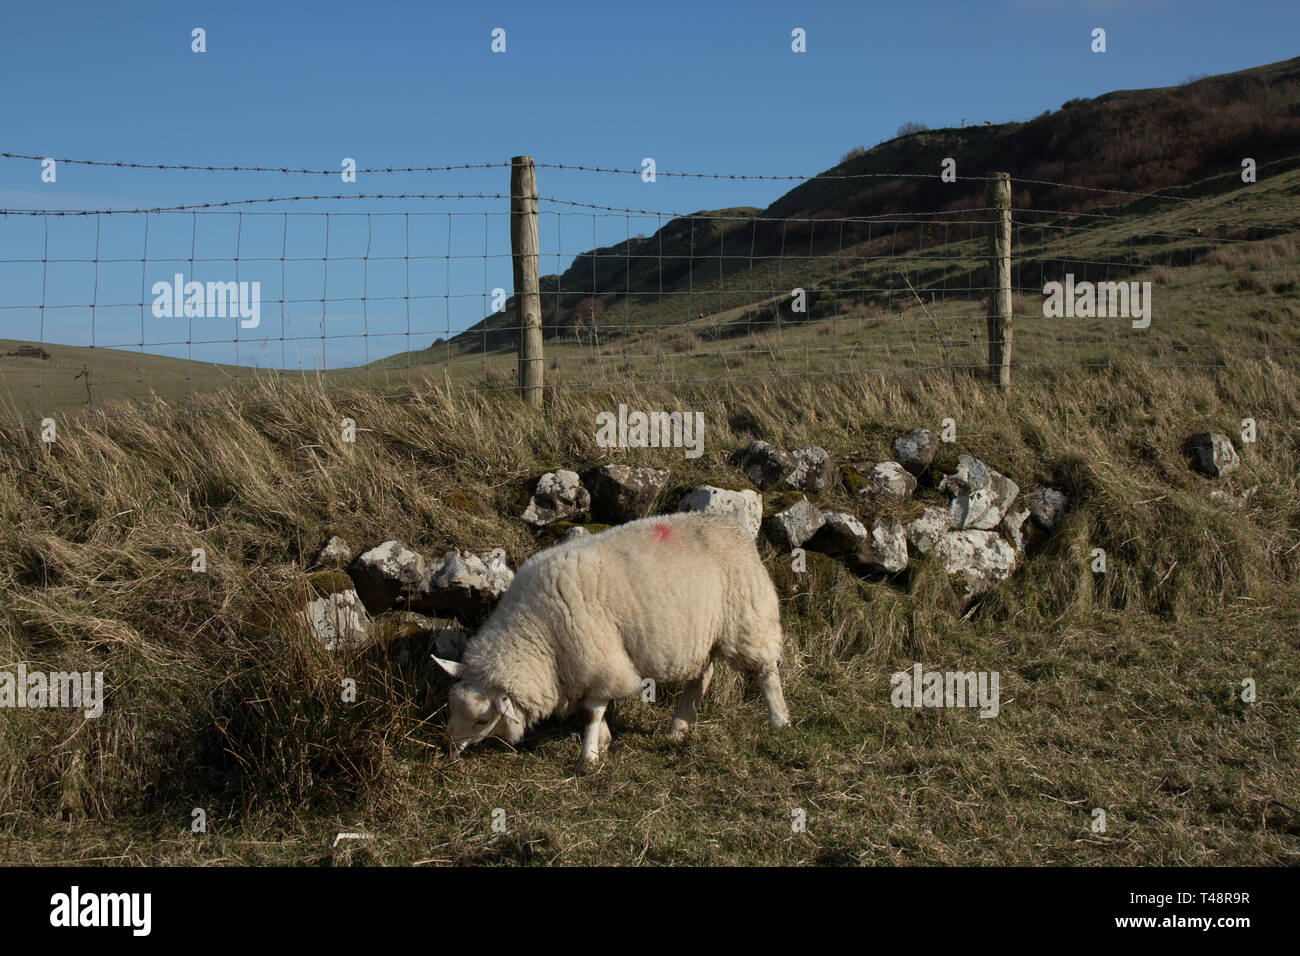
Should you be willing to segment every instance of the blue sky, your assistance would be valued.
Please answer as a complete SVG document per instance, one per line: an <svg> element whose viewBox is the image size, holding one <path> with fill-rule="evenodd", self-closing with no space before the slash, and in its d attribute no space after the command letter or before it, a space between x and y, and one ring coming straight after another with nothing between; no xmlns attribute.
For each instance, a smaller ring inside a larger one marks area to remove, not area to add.
<svg viewBox="0 0 1300 956"><path fill-rule="evenodd" d="M344 156L364 167L500 162L523 152L547 162L633 168L652 156L660 170L809 176L834 164L846 149L889 139L904 121L942 126L1029 118L1077 96L1178 83L1190 75L1225 72L1289 58L1300 33L1300 5L1291 0L1233 3L1196 0L925 2L572 3L322 3L311 4L70 2L56 8L8 5L0 21L0 152L139 162L337 168ZM272 210L422 213L413 217L332 218L329 276L317 262L293 263L283 277L278 257L314 258L324 251L323 217L152 216L147 249L144 216L39 219L0 216L0 306L0 332L0 338L38 339L43 295L46 341L89 345L94 300L94 341L207 360L319 365L320 303L291 303L285 324L277 299L325 298L331 367L428 344L435 335L462 329L484 315L490 288L510 288L506 205L500 201L346 202L268 207ZM299 194L506 192L508 170L361 177L354 186L333 177L106 169L60 165L56 184L42 184L37 162L0 159L0 208L133 208ZM641 178L541 169L540 193L575 201L675 212L770 203L794 184ZM189 269L193 243L196 279L232 280L237 241L241 279L263 281L261 324L241 331L230 321L142 318L143 287ZM558 271L591 245L654 230L661 220L557 214L542 206L543 271ZM1092 28L1107 29L1107 53L1089 51ZM207 53L191 52L191 29L206 29ZM807 53L791 52L791 29L806 30ZM506 53L491 52L492 29L506 30ZM284 352L281 337L315 335Z"/></svg>

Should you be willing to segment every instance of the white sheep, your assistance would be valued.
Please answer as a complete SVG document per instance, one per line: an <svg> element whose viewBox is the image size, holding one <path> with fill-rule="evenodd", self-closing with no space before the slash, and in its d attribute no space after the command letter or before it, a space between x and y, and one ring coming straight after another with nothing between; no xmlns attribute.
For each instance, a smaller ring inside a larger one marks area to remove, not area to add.
<svg viewBox="0 0 1300 956"><path fill-rule="evenodd" d="M670 733L679 739L687 734L712 677L712 656L717 655L756 677L765 698L772 728L788 726L789 718L777 669L783 652L777 592L760 561L753 539L732 519L715 515L684 513L638 520L593 536L577 538L537 554L523 564L492 616L469 644L462 663L433 658L458 681L449 694L449 726L454 754L492 735L517 744L528 727L551 715L565 715L580 707L587 714L580 765L592 766L611 739L604 712L612 699L640 694L645 677L657 683L689 681L674 714Z"/></svg>

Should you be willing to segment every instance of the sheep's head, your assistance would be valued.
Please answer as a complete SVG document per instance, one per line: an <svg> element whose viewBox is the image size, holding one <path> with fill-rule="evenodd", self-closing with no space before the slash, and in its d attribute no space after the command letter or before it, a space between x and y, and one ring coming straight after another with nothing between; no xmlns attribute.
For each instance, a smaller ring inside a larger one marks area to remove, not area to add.
<svg viewBox="0 0 1300 956"><path fill-rule="evenodd" d="M471 745L493 736L502 738L515 744L523 737L524 725L507 693L474 680L459 680L449 692L448 703L449 709L448 728L452 741L452 755L457 755ZM443 660L435 656L434 660L451 676L461 678L466 666L457 662Z"/></svg>

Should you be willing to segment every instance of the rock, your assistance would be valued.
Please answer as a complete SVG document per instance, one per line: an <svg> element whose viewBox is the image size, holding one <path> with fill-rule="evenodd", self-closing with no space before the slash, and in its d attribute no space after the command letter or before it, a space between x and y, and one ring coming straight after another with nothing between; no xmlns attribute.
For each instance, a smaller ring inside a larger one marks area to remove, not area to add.
<svg viewBox="0 0 1300 956"><path fill-rule="evenodd" d="M945 508L928 506L922 514L907 524L906 535L908 543L917 554L923 555L931 551L937 540L953 528L953 519L950 511Z"/></svg>
<svg viewBox="0 0 1300 956"><path fill-rule="evenodd" d="M352 556L352 551L349 545L339 536L333 534L317 552L311 563L311 567L322 568L344 568L350 563Z"/></svg>
<svg viewBox="0 0 1300 956"><path fill-rule="evenodd" d="M464 620L474 620L493 607L512 583L514 574L507 564L504 550L498 549L477 553L461 550L449 551L438 561L429 566L417 592L411 599L410 605L413 610L424 612L449 612Z"/></svg>
<svg viewBox="0 0 1300 956"><path fill-rule="evenodd" d="M953 497L950 507L954 526L958 529L990 530L997 527L1019 493L1019 487L1015 482L990 468L978 459L961 454L955 474L944 478L938 488Z"/></svg>
<svg viewBox="0 0 1300 956"><path fill-rule="evenodd" d="M988 485L990 478L989 470L981 460L963 454L958 457L958 464L954 474L946 477L939 483L939 490L952 497L982 489Z"/></svg>
<svg viewBox="0 0 1300 956"><path fill-rule="evenodd" d="M839 471L842 482L847 493L852 496L857 496L863 493L867 486L867 475L875 465L875 461L860 459L849 459L840 464Z"/></svg>
<svg viewBox="0 0 1300 956"><path fill-rule="evenodd" d="M754 441L744 453L741 460L741 468L759 489L764 490L782 481L796 469L798 462L791 453L762 441Z"/></svg>
<svg viewBox="0 0 1300 956"><path fill-rule="evenodd" d="M761 496L756 492L748 489L733 491L702 484L688 493L678 503L677 512L686 511L726 515L739 522L753 538L757 538L762 519L763 504Z"/></svg>
<svg viewBox="0 0 1300 956"><path fill-rule="evenodd" d="M389 610L401 599L406 598L418 588L427 571L425 559L399 541L390 540L358 556L349 567L349 573L356 586L356 590L367 611L373 615Z"/></svg>
<svg viewBox="0 0 1300 956"><path fill-rule="evenodd" d="M834 473L829 455L824 448L815 445L796 448L790 453L796 461L796 467L785 480L790 487L809 493L819 493L829 489L834 479Z"/></svg>
<svg viewBox="0 0 1300 956"><path fill-rule="evenodd" d="M620 523L646 517L669 476L669 470L639 467L635 468L621 464L611 464L587 473L582 479L590 491L590 499L593 516L601 522Z"/></svg>
<svg viewBox="0 0 1300 956"><path fill-rule="evenodd" d="M1000 523L1019 493L1019 485L999 473L990 469L988 486L968 493L963 492L952 500L950 509L955 529L993 530Z"/></svg>
<svg viewBox="0 0 1300 956"><path fill-rule="evenodd" d="M925 428L917 428L895 439L893 445L895 459L912 475L919 476L928 468L933 460L939 444L938 436Z"/></svg>
<svg viewBox="0 0 1300 956"><path fill-rule="evenodd" d="M1023 551L1025 543L1025 539L1022 529L1025 521L1030 518L1030 510L1026 508L1021 510L1013 509L1007 511L1001 522L1000 529L1017 554Z"/></svg>
<svg viewBox="0 0 1300 956"><path fill-rule="evenodd" d="M451 660L461 660L466 646L472 635L449 620L434 618L410 611L390 611L375 618L370 629L374 639L385 647L389 661L398 668L413 667L421 671L430 666L430 653Z"/></svg>
<svg viewBox="0 0 1300 956"><path fill-rule="evenodd" d="M935 544L934 553L943 563L945 571L951 575L959 575L963 579L966 599L982 596L995 585L1010 576L1016 565L1016 556L1012 547L995 532L984 530L960 530L946 533Z"/></svg>
<svg viewBox="0 0 1300 956"><path fill-rule="evenodd" d="M391 610L374 616L371 625L371 633L375 643L387 647L400 640L419 635L428 635L441 628L454 626L453 622L406 610Z"/></svg>
<svg viewBox="0 0 1300 956"><path fill-rule="evenodd" d="M1258 490L1258 486L1253 486L1237 495L1220 488L1212 489L1209 494L1210 499L1214 502L1236 508L1241 508L1248 504Z"/></svg>
<svg viewBox="0 0 1300 956"><path fill-rule="evenodd" d="M1047 531L1055 530L1062 523L1069 506L1069 498L1066 493L1051 488L1037 487L1025 496L1024 502L1029 509L1032 518L1037 525Z"/></svg>
<svg viewBox="0 0 1300 956"><path fill-rule="evenodd" d="M806 547L810 550L834 556L849 554L858 550L869 538L869 532L857 517L847 512L831 511L822 511L823 522L822 526L813 537L806 542Z"/></svg>
<svg viewBox="0 0 1300 956"><path fill-rule="evenodd" d="M556 545L562 544L583 537L590 536L591 533L584 527L579 524L566 530L556 541Z"/></svg>
<svg viewBox="0 0 1300 956"><path fill-rule="evenodd" d="M860 496L896 499L900 500L908 497L916 490L917 480L899 464L893 461L885 461L877 464L868 471L866 486L858 492Z"/></svg>
<svg viewBox="0 0 1300 956"><path fill-rule="evenodd" d="M471 632L458 628L442 628L435 632L432 652L442 659L460 661L463 657L465 648L472 636Z"/></svg>
<svg viewBox="0 0 1300 956"><path fill-rule="evenodd" d="M308 603L303 613L309 627L322 642L326 651L360 651L370 644L370 617L355 590L343 590L317 598Z"/></svg>
<svg viewBox="0 0 1300 956"><path fill-rule="evenodd" d="M882 515L875 518L868 537L853 554L853 561L860 569L890 573L898 573L905 569L908 563L907 544L904 528L901 522L891 516Z"/></svg>
<svg viewBox="0 0 1300 956"><path fill-rule="evenodd" d="M762 524L762 528L773 545L782 551L790 551L800 547L816 533L825 522L822 512L806 499L801 497L796 501L764 519Z"/></svg>
<svg viewBox="0 0 1300 956"><path fill-rule="evenodd" d="M564 470L544 474L538 481L534 494L522 517L524 521L537 527L542 527L554 521L564 519L589 510L592 498L575 472Z"/></svg>
<svg viewBox="0 0 1300 956"><path fill-rule="evenodd" d="M1204 432L1192 435L1185 441L1184 450L1190 459L1191 467L1197 471L1212 478L1220 477L1236 469L1240 463L1240 459L1230 439L1223 434Z"/></svg>

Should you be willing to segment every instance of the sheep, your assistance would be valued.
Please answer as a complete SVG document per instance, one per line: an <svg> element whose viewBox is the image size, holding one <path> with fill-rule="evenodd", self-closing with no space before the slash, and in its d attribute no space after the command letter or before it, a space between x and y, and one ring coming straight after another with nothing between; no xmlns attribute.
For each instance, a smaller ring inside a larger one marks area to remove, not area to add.
<svg viewBox="0 0 1300 956"><path fill-rule="evenodd" d="M595 535L574 539L538 553L523 564L492 615L468 646L462 662L433 659L458 681L450 691L448 724L454 758L471 745L494 735L517 745L527 728L549 716L564 716L580 708L586 717L579 769L593 768L612 739L604 714L611 700L641 693L644 680L688 683L673 716L669 734L678 741L688 734L712 677L715 654L756 677L766 702L771 728L787 727L790 719L778 673L783 643L776 589L760 561L753 538L732 518L709 514L681 513L637 520Z"/></svg>

